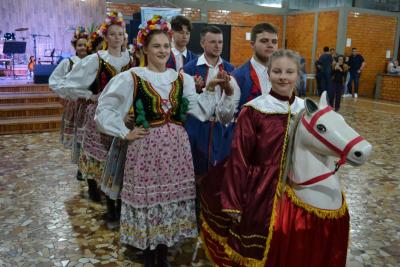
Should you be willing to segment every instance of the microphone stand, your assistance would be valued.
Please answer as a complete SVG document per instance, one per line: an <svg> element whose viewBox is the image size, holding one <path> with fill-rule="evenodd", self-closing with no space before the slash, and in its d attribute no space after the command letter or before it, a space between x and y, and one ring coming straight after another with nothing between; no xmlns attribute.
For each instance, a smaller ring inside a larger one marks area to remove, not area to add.
<svg viewBox="0 0 400 267"><path fill-rule="evenodd" d="M35 64L37 64L37 53L36 49L37 51L36 46L36 37L48 37L49 39L50 35L45 35L35 34L31 34L31 35L33 38L34 48L34 52Z"/></svg>

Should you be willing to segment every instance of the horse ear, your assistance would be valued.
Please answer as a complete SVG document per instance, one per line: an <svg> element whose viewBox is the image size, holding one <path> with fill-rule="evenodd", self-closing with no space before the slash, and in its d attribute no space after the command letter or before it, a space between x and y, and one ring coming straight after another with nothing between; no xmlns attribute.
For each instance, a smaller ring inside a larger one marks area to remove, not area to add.
<svg viewBox="0 0 400 267"><path fill-rule="evenodd" d="M304 103L305 109L308 115L310 115L318 110L318 106L317 105L314 101L309 98L305 98Z"/></svg>
<svg viewBox="0 0 400 267"><path fill-rule="evenodd" d="M327 92L325 91L323 91L323 93L321 95L319 103L319 108L322 109L326 107L327 106L328 106Z"/></svg>

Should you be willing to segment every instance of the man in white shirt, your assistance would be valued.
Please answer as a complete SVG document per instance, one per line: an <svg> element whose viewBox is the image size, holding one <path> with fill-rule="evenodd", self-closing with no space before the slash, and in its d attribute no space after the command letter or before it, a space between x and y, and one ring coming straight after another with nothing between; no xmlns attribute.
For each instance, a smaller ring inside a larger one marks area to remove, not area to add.
<svg viewBox="0 0 400 267"><path fill-rule="evenodd" d="M208 25L200 32L201 40L201 45L204 52L198 59L190 61L183 68L184 72L194 77L196 85L196 89L198 93L202 93L206 90L211 91L215 91L216 103L225 103L229 102L229 105L217 105L215 108L223 118L226 114L230 114L234 112L233 101L228 98L232 98L233 89L231 85L229 73L234 70L233 65L221 58L223 43L223 35L221 29L215 26ZM206 122L202 122L189 115L185 125L190 140L195 171L196 175L203 175L208 171L209 167L214 165L226 157L229 149L225 144L227 139L225 133L228 127L217 118L215 114ZM223 95L225 99L221 99L223 91L230 92Z"/></svg>
<svg viewBox="0 0 400 267"><path fill-rule="evenodd" d="M187 63L192 60L197 59L197 55L191 51L187 49L188 42L189 44L192 27L190 20L183 16L175 16L171 21L171 25L173 37L172 43L171 54L169 59L167 62L167 67L174 69L178 71Z"/></svg>

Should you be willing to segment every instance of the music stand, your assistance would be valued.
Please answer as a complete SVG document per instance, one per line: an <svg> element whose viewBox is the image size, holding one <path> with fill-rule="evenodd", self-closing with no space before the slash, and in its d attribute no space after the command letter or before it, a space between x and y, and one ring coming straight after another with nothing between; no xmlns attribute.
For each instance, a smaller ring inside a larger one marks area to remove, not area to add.
<svg viewBox="0 0 400 267"><path fill-rule="evenodd" d="M3 50L3 54L12 54L12 71L14 79L16 77L15 73L14 58L14 54L24 54L26 51L26 42L16 41L8 41L4 42Z"/></svg>

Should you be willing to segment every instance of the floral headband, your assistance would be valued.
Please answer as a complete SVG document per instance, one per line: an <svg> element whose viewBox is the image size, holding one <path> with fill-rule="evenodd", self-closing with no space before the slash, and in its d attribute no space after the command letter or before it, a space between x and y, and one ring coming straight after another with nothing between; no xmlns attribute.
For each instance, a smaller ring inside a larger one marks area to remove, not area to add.
<svg viewBox="0 0 400 267"><path fill-rule="evenodd" d="M171 27L170 23L159 15L154 15L153 18L144 23L142 23L139 27L139 31L137 35L136 41L136 45L140 48L144 46L145 42L146 39L150 32L154 30L161 30L169 34L171 33Z"/></svg>
<svg viewBox="0 0 400 267"><path fill-rule="evenodd" d="M92 52L93 48L93 44L95 43L100 44L103 39L104 38L100 36L98 32L98 30L94 30L90 35L88 39L88 42L87 47L89 52Z"/></svg>
<svg viewBox="0 0 400 267"><path fill-rule="evenodd" d="M102 37L104 37L106 35L108 28L112 25L117 25L121 26L124 30L125 32L125 22L124 22L122 13L116 11L112 11L106 18L104 22L100 25L98 32L98 34Z"/></svg>
<svg viewBox="0 0 400 267"><path fill-rule="evenodd" d="M85 28L81 26L78 26L75 31L74 34L73 39L72 37L71 43L75 43L77 41L82 38L87 39L88 39L89 35L89 34Z"/></svg>

